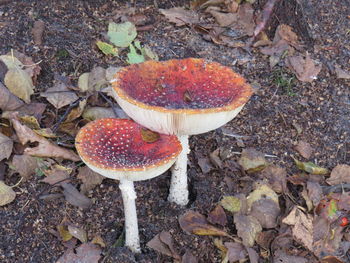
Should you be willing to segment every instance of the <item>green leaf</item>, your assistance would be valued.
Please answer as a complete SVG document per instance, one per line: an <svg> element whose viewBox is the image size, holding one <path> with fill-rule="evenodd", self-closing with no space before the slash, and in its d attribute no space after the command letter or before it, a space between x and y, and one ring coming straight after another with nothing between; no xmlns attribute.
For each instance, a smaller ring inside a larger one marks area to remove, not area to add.
<svg viewBox="0 0 350 263"><path fill-rule="evenodd" d="M241 202L239 198L232 196L226 196L220 201L220 205L225 209L230 212L235 213L235 212L239 212L241 208Z"/></svg>
<svg viewBox="0 0 350 263"><path fill-rule="evenodd" d="M337 209L338 211L337 205L337 201L333 199L331 201L330 199L329 205L327 210L327 214L329 218L332 218L335 214L336 216Z"/></svg>
<svg viewBox="0 0 350 263"><path fill-rule="evenodd" d="M135 48L131 43L129 47L130 51L127 55L128 58L127 61L130 64L134 64L141 63L145 61L145 59L143 55L138 53L137 52Z"/></svg>
<svg viewBox="0 0 350 263"><path fill-rule="evenodd" d="M106 55L110 55L117 56L118 54L118 49L114 47L114 46L102 41L97 41L96 44L101 51Z"/></svg>
<svg viewBox="0 0 350 263"><path fill-rule="evenodd" d="M107 34L110 40L115 46L120 47L128 47L136 37L137 33L135 25L130 22L128 22L117 24L113 22L110 22L108 28L108 32Z"/></svg>
<svg viewBox="0 0 350 263"><path fill-rule="evenodd" d="M324 175L329 173L328 169L321 167L318 166L311 162L304 162L298 161L298 160L293 158L296 164L299 169L311 174L320 175Z"/></svg>

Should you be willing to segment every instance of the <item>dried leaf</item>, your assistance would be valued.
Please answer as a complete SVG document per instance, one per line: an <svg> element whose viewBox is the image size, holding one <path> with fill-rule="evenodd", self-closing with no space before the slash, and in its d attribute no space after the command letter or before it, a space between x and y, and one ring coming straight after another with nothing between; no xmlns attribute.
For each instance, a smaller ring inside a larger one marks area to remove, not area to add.
<svg viewBox="0 0 350 263"><path fill-rule="evenodd" d="M226 196L220 201L220 205L228 211L234 213L239 212L241 209L241 202L239 198L232 196Z"/></svg>
<svg viewBox="0 0 350 263"><path fill-rule="evenodd" d="M24 71L27 72L32 79L34 84L36 83L36 80L39 74L40 74L41 68L39 65L39 63L34 63L33 59L20 52L13 50L13 51L6 54L12 57L13 54L24 66Z"/></svg>
<svg viewBox="0 0 350 263"><path fill-rule="evenodd" d="M4 82L5 85L11 93L28 103L30 102L30 97L34 92L34 85L31 76L24 70L24 66L16 57L7 55L0 56L0 60L5 63L8 69L5 75Z"/></svg>
<svg viewBox="0 0 350 263"><path fill-rule="evenodd" d="M91 190L96 186L101 184L104 178L104 177L97 173L91 170L89 167L85 166L79 168L79 172L77 176L77 178L81 180L83 183L80 188L81 192L84 194L88 193Z"/></svg>
<svg viewBox="0 0 350 263"><path fill-rule="evenodd" d="M237 13L238 17L237 21L244 30L247 35L249 36L253 36L255 28L254 15L254 10L251 4L247 3L245 3L241 5L240 6Z"/></svg>
<svg viewBox="0 0 350 263"><path fill-rule="evenodd" d="M192 25L190 24L195 24L199 22L199 17L197 13L193 11L187 10L183 8L179 7L173 7L175 8L165 9L159 9L160 12L167 18L169 22L173 23L177 26L182 26L187 24Z"/></svg>
<svg viewBox="0 0 350 263"><path fill-rule="evenodd" d="M145 60L144 56L137 51L133 44L130 44L129 49L129 51L127 55L127 62L130 64L135 64L144 62Z"/></svg>
<svg viewBox="0 0 350 263"><path fill-rule="evenodd" d="M37 20L36 22L35 20L32 30L33 40L35 44L39 46L42 45L42 37L45 27L45 23L41 20Z"/></svg>
<svg viewBox="0 0 350 263"><path fill-rule="evenodd" d="M311 174L320 175L324 175L329 173L328 169L320 167L311 162L305 162L297 161L299 160L293 158L296 164L299 169Z"/></svg>
<svg viewBox="0 0 350 263"><path fill-rule="evenodd" d="M261 185L257 185L259 186L252 192L251 192L247 198L248 211L249 210L250 210L252 206L253 203L259 200L266 199L270 200L274 202L279 206L278 195L267 185L263 185L265 184Z"/></svg>
<svg viewBox="0 0 350 263"><path fill-rule="evenodd" d="M213 164L214 164L216 168L217 167L221 169L223 166L222 160L221 160L219 155L220 153L220 148L219 148L215 150L209 154L210 159Z"/></svg>
<svg viewBox="0 0 350 263"><path fill-rule="evenodd" d="M303 141L299 141L295 148L298 151L301 156L307 159L309 159L311 156L313 152L313 149L309 143Z"/></svg>
<svg viewBox="0 0 350 263"><path fill-rule="evenodd" d="M197 257L196 257L192 254L190 250L187 249L185 253L182 257L181 259L181 263L198 263L198 261Z"/></svg>
<svg viewBox="0 0 350 263"><path fill-rule="evenodd" d="M262 198L262 199L256 201L252 203L250 214L251 215L258 219L258 220L260 224L263 228L275 228L277 225L277 219L280 214L280 208L278 204L274 201L270 199L266 198Z"/></svg>
<svg viewBox="0 0 350 263"><path fill-rule="evenodd" d="M333 185L335 185L343 183L350 183L350 165L344 164L340 164L333 168L333 169L329 178L326 180L328 184Z"/></svg>
<svg viewBox="0 0 350 263"><path fill-rule="evenodd" d="M152 143L157 141L160 137L159 133L155 132L145 128L142 128L141 131L141 136L142 140L148 143Z"/></svg>
<svg viewBox="0 0 350 263"><path fill-rule="evenodd" d="M35 174L36 170L38 167L38 162L36 158L26 154L22 154L24 155L14 155L12 159L11 166L11 167L23 177L27 179L32 175Z"/></svg>
<svg viewBox="0 0 350 263"><path fill-rule="evenodd" d="M99 260L101 256L101 250L97 245L90 243L83 243L85 244L81 244L77 249L76 247L76 254L73 249L69 248L58 260L56 263L98 263Z"/></svg>
<svg viewBox="0 0 350 263"><path fill-rule="evenodd" d="M15 199L16 195L16 194L11 187L7 185L2 181L0 179L0 206L3 206L7 204L12 202Z"/></svg>
<svg viewBox="0 0 350 263"><path fill-rule="evenodd" d="M175 259L176 260L180 260L180 257L174 247L174 243L172 237L170 233L166 231L162 231L162 232L158 234L151 240L147 243L147 246L153 249L162 254L166 255Z"/></svg>
<svg viewBox="0 0 350 263"><path fill-rule="evenodd" d="M262 170L261 177L267 179L269 184L273 190L277 193L284 193L287 189L286 183L287 173L285 169L278 166L273 165L269 165L263 171Z"/></svg>
<svg viewBox="0 0 350 263"><path fill-rule="evenodd" d="M92 201L88 198L82 194L72 185L68 183L62 183L61 186L62 186L64 190L63 193L66 199L66 201L75 206L85 209L89 208L92 204Z"/></svg>
<svg viewBox="0 0 350 263"><path fill-rule="evenodd" d="M115 46L120 47L128 47L135 38L136 38L137 34L136 28L134 24L130 22L126 21L128 22L117 24L113 22L110 22L108 28L108 32L107 34L109 38L110 42L112 42Z"/></svg>
<svg viewBox="0 0 350 263"><path fill-rule="evenodd" d="M310 199L311 200L314 207L318 205L318 204L322 198L323 197L323 193L322 188L319 183L310 181L307 182L307 187L308 195Z"/></svg>
<svg viewBox="0 0 350 263"><path fill-rule="evenodd" d="M260 171L264 169L267 165L268 164L263 153L259 152L252 148L248 148L243 150L240 158L238 162L242 167L243 169L249 173L252 173Z"/></svg>
<svg viewBox="0 0 350 263"><path fill-rule="evenodd" d="M338 66L335 66L335 72L338 79L350 79L350 72L348 71L346 71L342 69Z"/></svg>
<svg viewBox="0 0 350 263"><path fill-rule="evenodd" d="M83 114L82 115L84 119L91 121L104 118L114 118L116 117L114 112L112 108L98 107L91 107L89 108L84 110Z"/></svg>
<svg viewBox="0 0 350 263"><path fill-rule="evenodd" d="M203 215L197 212L189 210L186 213L179 217L179 223L181 228L185 231L192 234L200 235L221 236L225 236L229 237L228 233L209 224L206 219Z"/></svg>
<svg viewBox="0 0 350 263"><path fill-rule="evenodd" d="M100 235L95 236L92 240L91 243L96 244L102 247L102 248L106 247L106 245L103 239Z"/></svg>
<svg viewBox="0 0 350 263"><path fill-rule="evenodd" d="M14 95L0 82L0 109L3 111L10 111L15 110L22 106L24 103L18 98ZM0 62L1 64L1 60Z"/></svg>
<svg viewBox="0 0 350 263"><path fill-rule="evenodd" d="M225 242L225 246L227 249L227 257L228 261L233 263L238 261L240 262L247 258L247 252L243 245L239 243L235 242Z"/></svg>
<svg viewBox="0 0 350 263"><path fill-rule="evenodd" d="M85 92L89 90L89 74L91 74L87 72L85 73L84 73L79 76L78 83L78 88L79 86L80 91Z"/></svg>
<svg viewBox="0 0 350 263"><path fill-rule="evenodd" d="M72 226L69 225L68 228L69 233L74 237L81 241L82 243L86 243L87 241L87 235L86 231L80 228Z"/></svg>
<svg viewBox="0 0 350 263"><path fill-rule="evenodd" d="M73 238L72 234L68 231L67 227L63 225L58 225L57 228L58 231L60 236L63 241L68 241Z"/></svg>
<svg viewBox="0 0 350 263"><path fill-rule="evenodd" d="M13 143L12 139L8 137L1 133L0 134L0 150L1 148L0 155L0 161L2 161L4 159L8 159L11 155L13 147Z"/></svg>
<svg viewBox="0 0 350 263"><path fill-rule="evenodd" d="M68 168L57 164L50 169L45 171L45 174L46 176L41 182L47 183L51 185L53 185L68 178L69 178L71 171L72 173L72 168Z"/></svg>
<svg viewBox="0 0 350 263"><path fill-rule="evenodd" d="M106 55L108 55L117 56L118 54L118 49L115 47L114 46L102 41L97 41L96 44L99 49Z"/></svg>
<svg viewBox="0 0 350 263"><path fill-rule="evenodd" d="M198 164L204 174L209 173L212 168L211 164L209 162L208 158L198 158Z"/></svg>
<svg viewBox="0 0 350 263"><path fill-rule="evenodd" d="M43 114L45 110L47 105L43 103L31 103L29 104L25 104L16 109L16 111L14 112L18 113L18 116L32 116L39 120L42 118L42 114ZM4 118L9 118L15 113L12 111L6 111L8 112L4 112L2 116Z"/></svg>
<svg viewBox="0 0 350 263"><path fill-rule="evenodd" d="M237 235L242 239L244 245L248 247L252 247L258 234L262 231L262 228L259 222L256 218L252 216L248 216L237 213L234 216L234 222L236 226L237 231Z"/></svg>
<svg viewBox="0 0 350 263"><path fill-rule="evenodd" d="M63 107L72 103L78 99L78 96L73 92L68 89L66 83L63 82L57 79L53 87L50 88L46 90L46 92L41 93L41 96L46 98L56 109L59 109Z"/></svg>
<svg viewBox="0 0 350 263"><path fill-rule="evenodd" d="M278 250L274 253L273 262L286 263L307 263L308 261L309 260L304 257L299 256L295 256L286 254L286 252L282 250Z"/></svg>
<svg viewBox="0 0 350 263"><path fill-rule="evenodd" d="M92 69L88 76L88 91L99 91L104 88L108 86L108 82L106 78L106 69L98 66Z"/></svg>
<svg viewBox="0 0 350 263"><path fill-rule="evenodd" d="M82 114L85 108L87 101L87 99L84 99L80 101L78 106L72 109L69 113L64 122L71 122L76 119L80 117Z"/></svg>
<svg viewBox="0 0 350 263"><path fill-rule="evenodd" d="M318 75L322 68L322 66L320 65L316 65L314 61L311 59L309 54L307 52L305 59L301 56L297 55L295 56L290 56L286 59L286 63L288 66L295 74L300 81L307 82L311 82L316 79L317 79L317 75Z"/></svg>
<svg viewBox="0 0 350 263"><path fill-rule="evenodd" d="M218 205L209 213L208 217L208 221L213 224L218 224L222 226L225 226L227 223L227 217L225 212L222 207L223 206Z"/></svg>
<svg viewBox="0 0 350 263"><path fill-rule="evenodd" d="M211 14L215 19L219 26L223 27L227 27L234 23L236 23L238 18L237 14L233 13L226 13L217 11L215 8L209 8L205 11Z"/></svg>

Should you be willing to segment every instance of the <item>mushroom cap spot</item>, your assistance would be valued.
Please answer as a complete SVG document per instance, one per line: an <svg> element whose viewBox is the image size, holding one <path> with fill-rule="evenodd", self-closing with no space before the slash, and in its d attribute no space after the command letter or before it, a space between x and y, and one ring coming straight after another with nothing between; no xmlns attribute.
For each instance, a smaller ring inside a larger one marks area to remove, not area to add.
<svg viewBox="0 0 350 263"><path fill-rule="evenodd" d="M76 148L81 158L87 165L108 171L143 171L163 165L177 158L182 149L181 144L176 136L172 135L167 135L161 134L158 140L152 143L145 142L141 136L142 126L131 120L123 119L106 118L93 121L81 128L76 137Z"/></svg>
<svg viewBox="0 0 350 263"><path fill-rule="evenodd" d="M170 60L161 62L157 61L148 61L138 64L134 64L124 68L116 74L116 81L113 82L113 89L120 98L142 108L150 109L162 112L193 114L226 111L231 111L245 104L253 93L250 85L246 83L245 79L231 69L215 62L209 62L203 59L187 58L189 59Z"/></svg>

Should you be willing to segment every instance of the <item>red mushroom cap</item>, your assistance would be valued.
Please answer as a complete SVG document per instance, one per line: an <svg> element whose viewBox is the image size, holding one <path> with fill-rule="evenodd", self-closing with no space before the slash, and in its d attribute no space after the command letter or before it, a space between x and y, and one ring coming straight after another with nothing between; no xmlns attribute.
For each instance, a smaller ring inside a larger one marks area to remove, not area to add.
<svg viewBox="0 0 350 263"><path fill-rule="evenodd" d="M176 136L160 134L158 139L154 142L150 143L145 141L142 137L142 131L143 127L131 120L107 118L93 121L84 126L78 133L76 137L76 148L81 158L88 166L94 170L98 170L102 175L101 171L116 172L120 171L124 172L133 171L143 171L160 166L175 161L177 155L181 152L182 148L180 143Z"/></svg>
<svg viewBox="0 0 350 263"><path fill-rule="evenodd" d="M165 112L171 112L191 114L216 112L233 110L245 104L249 99L252 94L252 89L241 76L233 71L229 68L215 62L208 62L202 59L189 58L180 60L170 60L162 62L154 61L149 61L142 63L129 66L119 71L116 76L117 81L113 82L113 89L120 98L142 108L150 109Z"/></svg>

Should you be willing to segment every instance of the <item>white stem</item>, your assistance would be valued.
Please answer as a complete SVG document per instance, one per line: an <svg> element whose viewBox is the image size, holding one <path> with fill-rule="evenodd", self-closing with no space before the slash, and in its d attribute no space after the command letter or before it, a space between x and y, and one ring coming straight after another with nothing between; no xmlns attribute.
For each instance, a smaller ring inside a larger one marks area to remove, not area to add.
<svg viewBox="0 0 350 263"><path fill-rule="evenodd" d="M140 246L138 226L136 207L135 201L136 197L136 193L134 187L133 181L127 180L120 180L119 187L121 191L124 206L125 222L125 245L130 248L130 250L136 253L140 253Z"/></svg>
<svg viewBox="0 0 350 263"><path fill-rule="evenodd" d="M187 156L190 151L188 141L190 136L186 135L178 136L183 148L176 161L172 168L172 173L170 189L168 199L170 202L174 202L179 205L183 206L187 204L189 200L188 199L189 191L188 193L187 174Z"/></svg>

